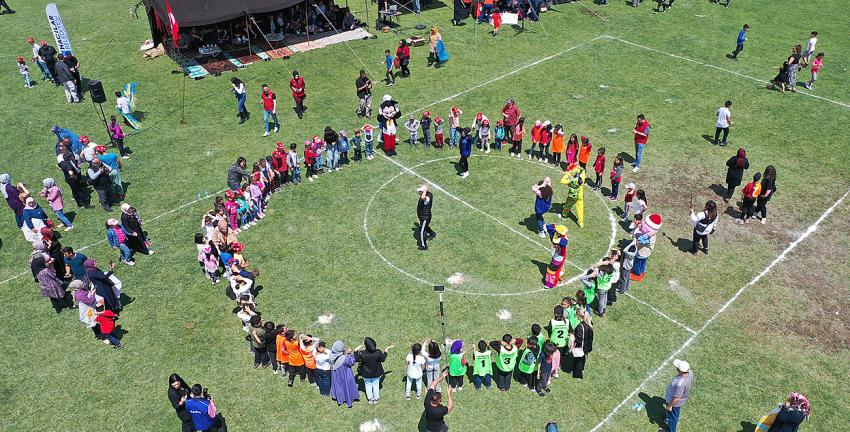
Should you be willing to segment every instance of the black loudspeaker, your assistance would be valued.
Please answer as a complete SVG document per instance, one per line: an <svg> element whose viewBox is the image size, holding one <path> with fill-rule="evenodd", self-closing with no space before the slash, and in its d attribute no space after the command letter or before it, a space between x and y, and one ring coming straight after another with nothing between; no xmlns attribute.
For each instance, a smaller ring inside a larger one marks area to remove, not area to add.
<svg viewBox="0 0 850 432"><path fill-rule="evenodd" d="M94 103L102 103L106 102L106 96L103 89L102 82L98 80L90 80L89 83L89 89L91 98Z"/></svg>

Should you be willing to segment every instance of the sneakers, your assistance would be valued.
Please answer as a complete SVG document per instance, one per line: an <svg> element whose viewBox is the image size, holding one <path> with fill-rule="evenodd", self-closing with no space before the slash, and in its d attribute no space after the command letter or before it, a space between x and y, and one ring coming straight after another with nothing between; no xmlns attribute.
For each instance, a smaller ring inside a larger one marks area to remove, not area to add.
<svg viewBox="0 0 850 432"><path fill-rule="evenodd" d="M125 155L120 157L123 159L125 159L125 160L130 158L129 156Z"/></svg>
<svg viewBox="0 0 850 432"><path fill-rule="evenodd" d="M267 131L261 136L266 137L267 137L271 134Z"/></svg>
<svg viewBox="0 0 850 432"><path fill-rule="evenodd" d="M546 237L546 233L544 231L540 231L538 234L539 237L544 238Z"/></svg>
<svg viewBox="0 0 850 432"><path fill-rule="evenodd" d="M761 218L761 221L760 221L763 226L766 222L766 218Z"/></svg>
<svg viewBox="0 0 850 432"><path fill-rule="evenodd" d="M461 178L464 179L468 177L469 176L469 172L468 171L461 174Z"/></svg>
<svg viewBox="0 0 850 432"><path fill-rule="evenodd" d="M122 349L124 346L124 344L123 343L119 343L119 345L113 347L113 349L118 350Z"/></svg>
<svg viewBox="0 0 850 432"><path fill-rule="evenodd" d="M640 167L634 167L632 171L633 172L635 173L639 171L640 169Z"/></svg>
<svg viewBox="0 0 850 432"><path fill-rule="evenodd" d="M530 153L529 152L528 159L530 160L534 159L533 158L532 154Z"/></svg>
<svg viewBox="0 0 850 432"><path fill-rule="evenodd" d="M277 133L279 132L279 126L277 126L274 128L274 132Z"/></svg>
<svg viewBox="0 0 850 432"><path fill-rule="evenodd" d="M156 251L152 250L149 250L148 253L148 255L152 255L155 254Z"/></svg>
<svg viewBox="0 0 850 432"><path fill-rule="evenodd" d="M133 266L136 264L132 261L124 260L122 258L121 262L129 266Z"/></svg>
<svg viewBox="0 0 850 432"><path fill-rule="evenodd" d="M70 231L74 228L73 225L71 226L65 227L64 231L66 232Z"/></svg>

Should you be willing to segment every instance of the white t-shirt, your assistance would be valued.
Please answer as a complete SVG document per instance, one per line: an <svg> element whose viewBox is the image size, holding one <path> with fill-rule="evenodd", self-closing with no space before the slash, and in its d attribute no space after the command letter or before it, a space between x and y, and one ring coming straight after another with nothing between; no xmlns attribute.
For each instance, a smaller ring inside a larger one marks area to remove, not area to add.
<svg viewBox="0 0 850 432"><path fill-rule="evenodd" d="M327 349L323 352L318 352L317 350L314 354L314 358L316 363L316 368L320 370L324 370L326 371L330 370L331 366L330 361L330 353Z"/></svg>
<svg viewBox="0 0 850 432"><path fill-rule="evenodd" d="M123 114L130 114L129 99L123 96L117 98L116 103L116 108Z"/></svg>
<svg viewBox="0 0 850 432"><path fill-rule="evenodd" d="M414 379L420 379L423 374L423 367L426 362L425 358L421 355L416 355L414 359L414 354L409 353L406 358L407 365L407 377Z"/></svg>
<svg viewBox="0 0 850 432"><path fill-rule="evenodd" d="M717 116L716 127L725 128L729 127L729 121L731 117L731 111L726 107L724 106L719 108L717 112Z"/></svg>
<svg viewBox="0 0 850 432"><path fill-rule="evenodd" d="M806 49L806 52L811 53L813 53L815 49L817 42L817 38L813 37L808 40L808 41Z"/></svg>

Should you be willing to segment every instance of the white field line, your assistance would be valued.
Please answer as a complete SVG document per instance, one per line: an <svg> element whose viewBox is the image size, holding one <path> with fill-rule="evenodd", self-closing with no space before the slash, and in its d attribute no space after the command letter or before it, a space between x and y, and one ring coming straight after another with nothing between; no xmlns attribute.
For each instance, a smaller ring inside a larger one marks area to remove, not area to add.
<svg viewBox="0 0 850 432"><path fill-rule="evenodd" d="M516 74L524 70L553 59L563 55L578 48L582 47L600 39L609 37L605 35L600 35L579 44L565 49L559 52L526 64L503 75L499 76L478 84L460 92L428 104L411 112L414 113L421 111L433 106L453 99L475 90Z"/></svg>
<svg viewBox="0 0 850 432"><path fill-rule="evenodd" d="M215 198L213 197L225 191L224 190L219 191L208 197L198 198L194 200L160 214L148 220L148 222L152 222L192 205L209 198ZM76 251L83 251L90 248L105 242L105 239L103 239L79 248L75 248ZM23 272L6 279L7 280L0 281L0 285L3 285L29 273L30 272Z"/></svg>
<svg viewBox="0 0 850 432"><path fill-rule="evenodd" d="M768 81L715 65L660 50L632 42L614 36L606 35L607 38L639 48L651 51L689 62L735 75L739 77L755 81L764 84L770 84ZM837 105L846 108L850 108L850 104L820 96L806 91L797 90L797 93Z"/></svg>
<svg viewBox="0 0 850 432"><path fill-rule="evenodd" d="M625 294L620 294L626 296L650 309L658 315L679 326L685 330L693 335L697 332L687 326L647 303L637 298L630 293L626 292Z"/></svg>
<svg viewBox="0 0 850 432"><path fill-rule="evenodd" d="M798 238L793 241L771 262L758 274L742 287L728 300L693 334L677 349L673 352L626 397L610 411L608 415L589 431L596 432L606 425L621 408L625 405L645 386L651 381L681 353L695 341L702 333L708 327L722 314L749 288L757 283L777 265L785 260L788 255L817 230L822 222L850 195L849 189L831 206L822 213L818 219L805 230Z"/></svg>
<svg viewBox="0 0 850 432"><path fill-rule="evenodd" d="M441 192L472 210L475 211L499 224L515 234L525 239L548 252L550 248L542 244L538 241L519 231L499 219L480 209L470 204L461 198L451 193L438 184L428 179L412 169L407 167L382 153L380 155L403 170L411 174L429 184L435 189Z"/></svg>

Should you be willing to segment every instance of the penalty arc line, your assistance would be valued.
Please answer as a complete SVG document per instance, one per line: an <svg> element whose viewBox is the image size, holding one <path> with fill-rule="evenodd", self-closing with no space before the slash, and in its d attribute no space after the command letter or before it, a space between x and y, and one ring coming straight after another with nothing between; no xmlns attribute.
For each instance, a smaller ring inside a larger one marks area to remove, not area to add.
<svg viewBox="0 0 850 432"><path fill-rule="evenodd" d="M770 83L768 81L718 66L675 54L667 52L619 38L614 36L606 35L608 39L616 41L642 49L651 51L689 62L735 75L739 77L765 84ZM837 105L846 108L850 108L850 104L843 102L834 100L811 93L798 90L797 93Z"/></svg>
<svg viewBox="0 0 850 432"><path fill-rule="evenodd" d="M772 261L758 274L742 287L728 300L692 335L677 349L673 352L652 372L625 398L604 418L594 427L589 432L596 432L606 425L619 411L630 400L636 396L640 390L650 382L682 352L694 342L696 338L722 314L749 288L757 283L773 269L776 265L785 260L787 255L797 248L797 246L815 232L823 221L850 195L850 188L840 198L822 213L820 217L803 232L798 238L793 241Z"/></svg>
<svg viewBox="0 0 850 432"><path fill-rule="evenodd" d="M160 214L150 219L149 222L152 222L197 203L201 201L215 196L225 191L223 188L221 191L215 192L215 194L208 197L206 196L183 204L175 208ZM0 285L3 285L29 273L30 272L23 272L10 277L0 282ZM76 249L76 251L83 251L107 241L104 239Z"/></svg>

